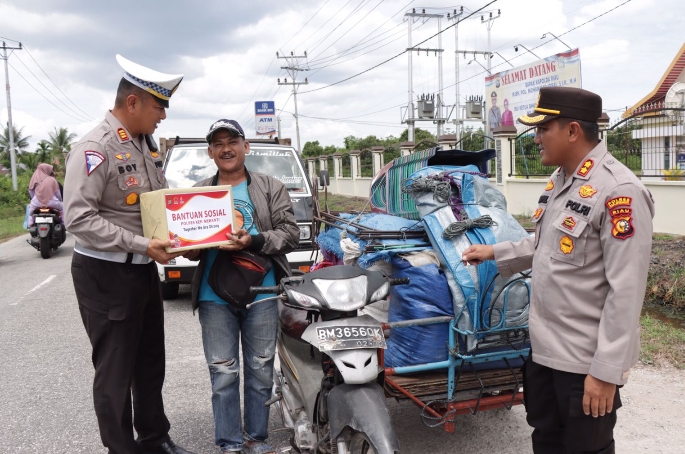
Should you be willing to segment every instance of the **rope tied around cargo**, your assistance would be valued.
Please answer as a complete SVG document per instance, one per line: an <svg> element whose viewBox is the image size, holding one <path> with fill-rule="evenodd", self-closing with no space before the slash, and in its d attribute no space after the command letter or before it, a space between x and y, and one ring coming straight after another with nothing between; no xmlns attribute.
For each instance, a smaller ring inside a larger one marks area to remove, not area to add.
<svg viewBox="0 0 685 454"><path fill-rule="evenodd" d="M442 181L430 178L421 177L407 182L402 188L402 192L408 194L429 192L433 192L434 196L434 199L442 203L448 202L451 194L451 186L449 181Z"/></svg>
<svg viewBox="0 0 685 454"><path fill-rule="evenodd" d="M477 228L489 228L498 224L488 215L484 215L474 219L467 219L455 222L447 226L443 232L442 237L446 239L450 239L462 235L468 231Z"/></svg>

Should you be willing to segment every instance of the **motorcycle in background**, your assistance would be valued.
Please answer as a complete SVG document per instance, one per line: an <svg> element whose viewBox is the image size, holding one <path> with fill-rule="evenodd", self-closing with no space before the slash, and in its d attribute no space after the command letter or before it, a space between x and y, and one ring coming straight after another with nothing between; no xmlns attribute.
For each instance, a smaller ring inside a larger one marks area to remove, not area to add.
<svg viewBox="0 0 685 454"><path fill-rule="evenodd" d="M45 207L35 209L33 213L34 219L34 224L28 228L32 237L27 242L33 247L40 252L43 259L47 259L51 257L53 251L56 251L60 245L64 243L66 239L66 230L62 223L58 212L52 208Z"/></svg>
<svg viewBox="0 0 685 454"><path fill-rule="evenodd" d="M277 287L251 287L253 293L277 293L282 303L279 312L280 329L277 342L280 370L275 370L273 397L265 405L277 404L285 426L291 430L291 444L298 453L379 454L395 454L399 452L398 440L391 423L382 386L383 379L378 359L378 348L385 348L386 344L381 323L368 315L358 316L357 310L370 303L387 298L390 285L407 284L409 279L393 279L378 271L370 271L352 266L341 265L324 268L303 275L284 278ZM259 304L274 298L268 298L248 305Z"/></svg>

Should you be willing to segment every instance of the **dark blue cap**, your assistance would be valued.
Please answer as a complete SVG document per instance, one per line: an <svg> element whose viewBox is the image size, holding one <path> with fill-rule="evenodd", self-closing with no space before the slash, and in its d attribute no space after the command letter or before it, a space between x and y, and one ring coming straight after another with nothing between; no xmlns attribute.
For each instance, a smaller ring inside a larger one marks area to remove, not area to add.
<svg viewBox="0 0 685 454"><path fill-rule="evenodd" d="M246 137L242 128L237 121L233 120L225 119L220 119L213 123L210 127L206 137L207 142L210 143L213 135L217 130L223 129L228 130L231 134L240 136L244 138Z"/></svg>

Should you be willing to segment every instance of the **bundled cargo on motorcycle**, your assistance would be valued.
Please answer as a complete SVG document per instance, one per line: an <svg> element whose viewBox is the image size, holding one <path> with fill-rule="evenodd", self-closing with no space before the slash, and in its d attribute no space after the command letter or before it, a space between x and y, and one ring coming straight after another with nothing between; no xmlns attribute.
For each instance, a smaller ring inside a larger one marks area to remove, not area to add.
<svg viewBox="0 0 685 454"><path fill-rule="evenodd" d="M421 222L384 214L363 214L359 215L342 213L335 224L338 228L329 228L319 234L317 241L328 264L342 263L372 270L380 270L395 279L408 278L409 284L392 288L388 299L367 306L360 310L360 314L367 314L382 322L399 322L441 316L454 316L452 300L446 278L432 247L428 242ZM387 341L387 349L385 353L385 366L392 367L430 363L444 360L448 355L449 322L407 327L392 331ZM411 233L419 233L419 238L405 238Z"/></svg>
<svg viewBox="0 0 685 454"><path fill-rule="evenodd" d="M413 199L448 281L457 318L460 352L474 354L485 350L519 348L528 342L528 318L530 291L530 280L528 272L516 274L507 280L499 276L495 262L485 262L477 267L467 266L462 262L462 253L472 244L493 244L504 241L518 241L529 235L506 210L506 199L479 171L475 166L441 166L436 168L428 166L415 172L403 182L403 191Z"/></svg>
<svg viewBox="0 0 685 454"><path fill-rule="evenodd" d="M173 252L212 247L230 243L226 235L234 232L237 225L231 186L221 186L190 188L163 189L146 193L140 195L140 205L145 237L170 240L173 245L166 252Z"/></svg>

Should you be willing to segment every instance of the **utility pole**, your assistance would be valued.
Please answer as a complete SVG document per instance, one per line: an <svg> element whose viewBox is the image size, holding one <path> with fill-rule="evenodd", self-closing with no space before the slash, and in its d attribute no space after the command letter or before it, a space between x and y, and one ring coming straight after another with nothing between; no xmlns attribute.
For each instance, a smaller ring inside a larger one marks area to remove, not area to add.
<svg viewBox="0 0 685 454"><path fill-rule="evenodd" d="M6 93L7 99L8 123L11 172L13 189L16 193L18 189L17 181L16 162L15 149L12 118L11 113L11 104L10 89L8 67L8 59L7 50L22 50L22 45L20 42L18 47L8 47L4 41L2 42L3 55L2 57L5 62Z"/></svg>
<svg viewBox="0 0 685 454"><path fill-rule="evenodd" d="M492 57L491 48L491 30L494 24L494 22L497 18L501 17L501 13L499 8L495 17L491 11L489 14L489 16L486 20L485 16L481 16L481 23L487 24L486 25L488 33L488 46L487 65L488 75L491 75L491 61ZM489 121L489 116L486 109L487 126L487 130L486 135L491 137L491 133ZM487 102L487 95L486 97L486 104Z"/></svg>
<svg viewBox="0 0 685 454"><path fill-rule="evenodd" d="M279 142L282 138L281 131L281 124L280 113L277 117L277 132L279 140Z"/></svg>
<svg viewBox="0 0 685 454"><path fill-rule="evenodd" d="M449 13L447 15L448 20L453 20L456 22L454 27L455 31L455 83L456 91L455 114L455 133L457 141L460 139L461 125L460 91L459 88L459 66L458 25L460 18L463 14L463 6L461 6L459 13L455 8L451 17Z"/></svg>
<svg viewBox="0 0 685 454"><path fill-rule="evenodd" d="M287 66L282 66L281 69L285 69L291 78L291 82L290 83L286 77L282 83L278 78L278 85L293 85L293 92L295 112L294 116L296 124L297 152L301 154L299 126L299 119L297 103L297 89L299 85L308 84L307 77L304 82L297 82L296 78L299 71L309 71L309 68L299 66L299 60L307 58L307 52L305 51L303 56L295 56L293 51L289 56L282 56L277 52L276 54L277 58L286 60Z"/></svg>
<svg viewBox="0 0 685 454"><path fill-rule="evenodd" d="M442 133L443 127L445 120L443 114L444 110L443 101L442 62L442 54L445 49L442 49L441 18L445 16L442 14L436 14L426 13L424 8L418 13L414 7L411 12L404 13L408 24L408 46L406 50L408 57L408 94L407 117L405 121L407 124L409 142L414 142L415 136L415 121L432 121L437 124L437 132L438 138ZM432 117L427 118L420 114L417 119L414 115L413 90L413 80L412 51L421 52L419 51L433 52L438 56L439 81L437 109ZM415 17L426 19L438 18L438 48L417 48L412 46L412 27Z"/></svg>

